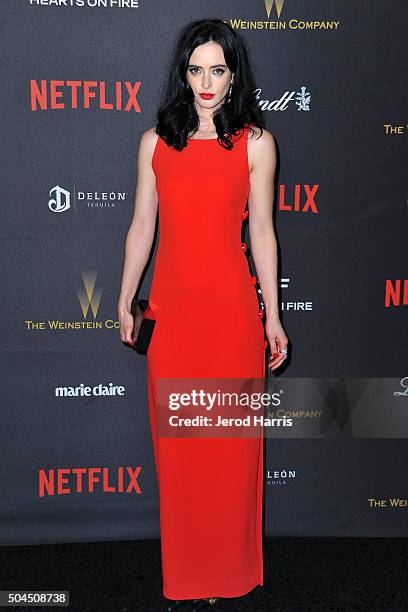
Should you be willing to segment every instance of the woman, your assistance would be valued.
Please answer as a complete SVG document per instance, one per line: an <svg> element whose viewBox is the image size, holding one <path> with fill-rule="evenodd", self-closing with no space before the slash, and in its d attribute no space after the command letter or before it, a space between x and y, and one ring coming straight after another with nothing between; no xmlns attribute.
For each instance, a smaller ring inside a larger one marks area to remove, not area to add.
<svg viewBox="0 0 408 612"><path fill-rule="evenodd" d="M171 63L169 79L159 108L157 125L143 133L140 141L135 212L126 240L124 266L118 307L121 340L133 346L136 332L130 306L151 249L159 205L160 237L148 304L156 322L147 355L149 412L159 487L163 593L171 611L192 604L193 610L214 606L218 600L244 595L263 582L262 537L263 438L158 437L156 383L163 378L265 378L265 330L272 352L268 366L273 371L286 359L288 341L279 319L277 287L277 248L272 223L273 189L276 155L273 136L262 127L263 117L253 95L255 87L244 43L229 25L218 19L204 19L189 24L180 32ZM261 310L241 238L242 224L248 213L252 252L263 297Z"/></svg>

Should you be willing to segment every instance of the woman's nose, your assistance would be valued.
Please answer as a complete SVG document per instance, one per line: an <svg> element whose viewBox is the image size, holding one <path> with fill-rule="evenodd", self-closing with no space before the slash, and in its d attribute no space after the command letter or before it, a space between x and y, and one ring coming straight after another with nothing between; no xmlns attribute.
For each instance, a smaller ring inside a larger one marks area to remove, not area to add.
<svg viewBox="0 0 408 612"><path fill-rule="evenodd" d="M203 87L208 88L212 87L211 86L211 75L205 75L204 73L203 82Z"/></svg>

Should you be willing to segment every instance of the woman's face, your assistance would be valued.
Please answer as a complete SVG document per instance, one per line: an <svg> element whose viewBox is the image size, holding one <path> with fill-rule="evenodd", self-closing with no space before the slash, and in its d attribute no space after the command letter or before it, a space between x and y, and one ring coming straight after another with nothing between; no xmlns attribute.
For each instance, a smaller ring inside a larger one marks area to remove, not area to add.
<svg viewBox="0 0 408 612"><path fill-rule="evenodd" d="M191 55L187 69L186 78L194 93L194 100L197 105L204 109L213 108L221 104L228 91L230 85L232 74L226 64L222 47L217 43L211 41L196 47ZM204 98L199 94L207 94Z"/></svg>

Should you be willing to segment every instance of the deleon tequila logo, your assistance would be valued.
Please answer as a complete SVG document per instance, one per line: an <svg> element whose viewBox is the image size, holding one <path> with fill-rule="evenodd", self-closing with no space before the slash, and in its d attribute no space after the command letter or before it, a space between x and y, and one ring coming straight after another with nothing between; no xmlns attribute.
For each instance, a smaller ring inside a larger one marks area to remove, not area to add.
<svg viewBox="0 0 408 612"><path fill-rule="evenodd" d="M74 188L72 196L70 191L56 184L49 192L48 209L54 213L60 213L65 212L71 208L71 198L75 212L79 210L80 206L90 209L98 209L115 208L118 202L126 201L127 192L103 192L81 191Z"/></svg>
<svg viewBox="0 0 408 612"><path fill-rule="evenodd" d="M403 396L408 397L408 376L403 378L400 381L400 386L405 390L403 391L395 391L393 392L393 396Z"/></svg>
<svg viewBox="0 0 408 612"><path fill-rule="evenodd" d="M278 470L268 469L266 471L266 484L271 485L286 485L289 480L294 480L297 476L297 470L291 469L285 469L283 468Z"/></svg>

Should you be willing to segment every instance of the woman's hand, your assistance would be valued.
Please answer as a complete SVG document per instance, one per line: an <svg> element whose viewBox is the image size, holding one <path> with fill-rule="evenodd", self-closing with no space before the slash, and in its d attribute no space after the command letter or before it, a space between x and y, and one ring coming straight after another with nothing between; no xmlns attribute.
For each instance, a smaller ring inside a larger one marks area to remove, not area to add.
<svg viewBox="0 0 408 612"><path fill-rule="evenodd" d="M288 339L278 318L266 319L265 328L270 347L271 354L269 361L268 368L273 370L280 366L287 356L278 351L287 348L288 344Z"/></svg>
<svg viewBox="0 0 408 612"><path fill-rule="evenodd" d="M130 311L126 310L121 310L118 316L119 320L120 328L120 337L122 341L134 348L135 329L135 323L134 318Z"/></svg>

